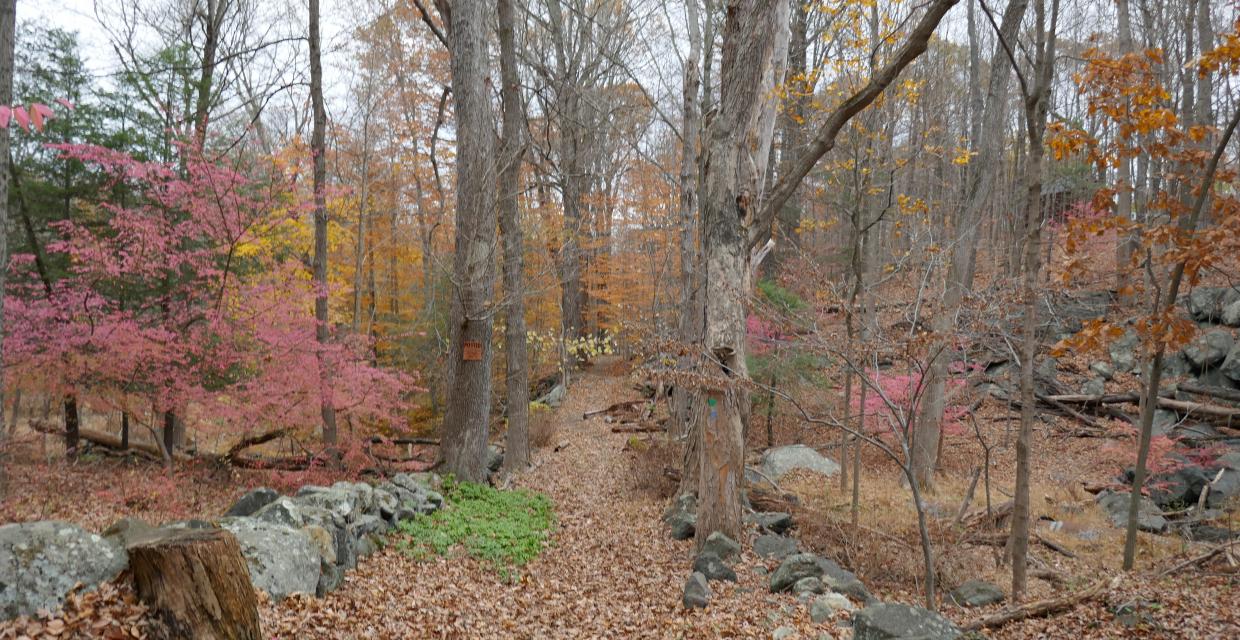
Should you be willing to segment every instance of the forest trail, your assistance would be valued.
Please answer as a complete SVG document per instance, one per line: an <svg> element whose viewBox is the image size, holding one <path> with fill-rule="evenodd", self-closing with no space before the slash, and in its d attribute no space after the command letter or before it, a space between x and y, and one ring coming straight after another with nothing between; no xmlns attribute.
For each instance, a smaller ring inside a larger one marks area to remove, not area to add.
<svg viewBox="0 0 1240 640"><path fill-rule="evenodd" d="M556 411L558 453L549 448L534 452L535 468L515 483L546 494L553 500L558 521L550 547L522 570L516 583L506 583L489 567L462 555L416 561L390 546L361 563L339 590L322 599L299 598L263 608L264 629L279 638L635 638L705 638L724 637L769 638L776 627L787 626L799 632L793 638L834 637L832 625L815 625L791 596L767 594L767 578L755 570L759 564L748 550L736 567L740 580L734 584L714 582L710 609L687 612L681 606L682 590L691 565L692 541L672 541L660 519L666 502L632 488L632 469L624 448L628 435L612 433L601 417L582 420L582 412L636 397L627 376L610 376L597 367L580 374L562 407Z"/></svg>

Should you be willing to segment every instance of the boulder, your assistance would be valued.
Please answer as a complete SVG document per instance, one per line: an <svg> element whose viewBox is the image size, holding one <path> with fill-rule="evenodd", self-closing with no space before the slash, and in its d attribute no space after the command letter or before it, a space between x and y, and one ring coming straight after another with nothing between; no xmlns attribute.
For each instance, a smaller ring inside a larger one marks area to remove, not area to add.
<svg viewBox="0 0 1240 640"><path fill-rule="evenodd" d="M998 587L988 582L980 580L969 580L958 587L950 593L951 600L961 607L978 607L1001 602L1005 599L1005 593Z"/></svg>
<svg viewBox="0 0 1240 640"><path fill-rule="evenodd" d="M663 520L670 528L672 538L676 540L684 540L692 538L695 533L697 500L695 495L687 493L678 496L664 513Z"/></svg>
<svg viewBox="0 0 1240 640"><path fill-rule="evenodd" d="M884 640L903 639L934 640L952 640L961 636L960 630L951 622L940 615L922 608L903 604L884 603L872 605L854 613L852 619L854 630L854 640Z"/></svg>
<svg viewBox="0 0 1240 640"><path fill-rule="evenodd" d="M333 566L337 563L335 541L331 533L322 527L317 525L309 525L301 529L308 536L324 562Z"/></svg>
<svg viewBox="0 0 1240 640"><path fill-rule="evenodd" d="M56 610L62 603L64 596L79 582L90 588L113 578L128 566L128 556L122 547L98 535L66 522L44 521L0 526L0 620L25 615L32 615L40 609Z"/></svg>
<svg viewBox="0 0 1240 640"><path fill-rule="evenodd" d="M824 582L831 590L843 594L863 603L869 604L876 600L855 574L842 568L835 562L829 559L819 559L818 563L822 570L822 578Z"/></svg>
<svg viewBox="0 0 1240 640"><path fill-rule="evenodd" d="M316 586L315 596L321 598L338 588L343 582L344 574L344 570L334 564L330 564L325 562L321 563L319 580Z"/></svg>
<svg viewBox="0 0 1240 640"><path fill-rule="evenodd" d="M1166 435L1180 424L1180 418L1176 412L1162 409L1156 409L1153 417L1152 428L1152 432L1153 436Z"/></svg>
<svg viewBox="0 0 1240 640"><path fill-rule="evenodd" d="M1218 474L1218 470L1212 470L1209 475L1212 482L1206 505L1211 508L1223 508L1234 502L1240 494L1240 451L1232 451L1218 458L1215 469L1221 468L1222 474L1217 481L1213 479Z"/></svg>
<svg viewBox="0 0 1240 640"><path fill-rule="evenodd" d="M274 490L266 487L260 487L251 490L239 498L225 513L225 517L244 517L252 515L262 508L278 499L281 495Z"/></svg>
<svg viewBox="0 0 1240 640"><path fill-rule="evenodd" d="M1109 363L1102 361L1095 361L1089 367L1091 372L1107 381L1113 379L1116 370Z"/></svg>
<svg viewBox="0 0 1240 640"><path fill-rule="evenodd" d="M689 578L686 582L683 593L682 603L686 609L701 608L706 608L710 596L710 592L706 577L703 574L695 572Z"/></svg>
<svg viewBox="0 0 1240 640"><path fill-rule="evenodd" d="M1103 490L1096 498L1100 506L1104 509L1115 526L1122 528L1126 527L1129 507L1129 494ZM1155 533L1163 533L1167 527L1167 521L1160 510L1150 498L1142 496L1138 511L1138 528L1143 531Z"/></svg>
<svg viewBox="0 0 1240 640"><path fill-rule="evenodd" d="M1121 372L1131 372L1137 367L1137 352L1140 342L1140 336L1134 331L1128 328L1123 335L1108 344L1108 353L1116 371Z"/></svg>
<svg viewBox="0 0 1240 640"><path fill-rule="evenodd" d="M1177 378L1194 373L1194 367L1187 359L1182 352L1165 354L1162 370L1165 378Z"/></svg>
<svg viewBox="0 0 1240 640"><path fill-rule="evenodd" d="M334 516L350 522L363 512L356 493L351 490L332 487L322 487L311 485L301 487L296 495L296 502L301 505L323 508L330 512Z"/></svg>
<svg viewBox="0 0 1240 640"><path fill-rule="evenodd" d="M347 525L355 537L377 535L386 532L390 526L384 520L377 516L371 515L361 515L354 522Z"/></svg>
<svg viewBox="0 0 1240 640"><path fill-rule="evenodd" d="M790 640L796 636L796 629L787 625L776 628L772 633L772 640Z"/></svg>
<svg viewBox="0 0 1240 640"><path fill-rule="evenodd" d="M1186 306L1190 316L1196 321L1210 322L1222 319L1223 311L1240 300L1240 291L1229 287L1196 287L1189 294L1186 301Z"/></svg>
<svg viewBox="0 0 1240 640"><path fill-rule="evenodd" d="M702 551L696 558L693 564L693 572L702 574L709 580L720 580L734 582L738 579L734 570L726 565L720 557L712 552Z"/></svg>
<svg viewBox="0 0 1240 640"><path fill-rule="evenodd" d="M792 527L793 521L790 514L781 512L761 512L746 516L745 521L756 524L762 529L774 534L781 535L788 531Z"/></svg>
<svg viewBox="0 0 1240 640"><path fill-rule="evenodd" d="M1105 383L1105 379L1101 377L1095 377L1087 381L1081 386L1080 393L1084 395L1100 395L1104 394L1106 390Z"/></svg>
<svg viewBox="0 0 1240 640"><path fill-rule="evenodd" d="M223 521L222 526L236 536L248 565L252 584L275 600L279 600L293 593L317 593L321 569L321 556L310 536L300 529L250 518L236 518Z"/></svg>
<svg viewBox="0 0 1240 640"><path fill-rule="evenodd" d="M1240 298L1225 307L1222 311L1220 317L1221 324L1231 327L1240 327Z"/></svg>
<svg viewBox="0 0 1240 640"><path fill-rule="evenodd" d="M263 507L253 514L253 519L264 522L298 529L305 525L304 517L300 505L291 498L281 497Z"/></svg>
<svg viewBox="0 0 1240 640"><path fill-rule="evenodd" d="M487 450L487 468L490 473L494 473L499 471L503 463L504 457L504 451L495 445L488 445Z"/></svg>
<svg viewBox="0 0 1240 640"><path fill-rule="evenodd" d="M1150 488L1150 499L1161 509L1170 511L1183 509L1196 504L1202 491L1213 478L1214 473L1209 473L1201 467L1190 463L1171 472L1152 476L1148 484Z"/></svg>
<svg viewBox="0 0 1240 640"><path fill-rule="evenodd" d="M1183 350L1183 354L1188 361L1200 371L1222 363L1232 349L1235 342L1233 337L1229 331L1222 329L1216 329L1199 336Z"/></svg>
<svg viewBox="0 0 1240 640"><path fill-rule="evenodd" d="M163 534L163 530L153 526L143 520L136 518L126 517L119 520L104 530L102 536L109 541L118 546L127 550L133 545L151 541Z"/></svg>
<svg viewBox="0 0 1240 640"><path fill-rule="evenodd" d="M740 554L741 550L741 546L736 542L721 532L717 531L709 535L703 545L701 553L712 553L723 560L728 560Z"/></svg>
<svg viewBox="0 0 1240 640"><path fill-rule="evenodd" d="M837 593L827 593L814 599L809 609L811 620L815 623L820 624L832 618L837 612L842 611L852 612L856 608L847 597Z"/></svg>
<svg viewBox="0 0 1240 640"><path fill-rule="evenodd" d="M795 594L821 594L827 591L826 587L818 577L810 576L801 579L794 583L791 590Z"/></svg>
<svg viewBox="0 0 1240 640"><path fill-rule="evenodd" d="M1218 369L1219 373L1226 377L1234 383L1240 383L1240 343L1236 343L1232 348Z"/></svg>
<svg viewBox="0 0 1240 640"><path fill-rule="evenodd" d="M802 553L786 557L775 572L770 577L770 592L775 593L789 590L800 580L807 577L821 578L823 574L823 568L818 557L810 553Z"/></svg>
<svg viewBox="0 0 1240 640"><path fill-rule="evenodd" d="M394 493L388 489L381 486L375 488L374 494L376 509L380 516L394 525L398 524L402 519L408 519L408 517L403 518L397 517L400 515L401 507L400 501Z"/></svg>
<svg viewBox="0 0 1240 640"><path fill-rule="evenodd" d="M797 553L798 545L796 539L774 534L764 534L757 537L752 544L754 553L763 558L772 558L780 560Z"/></svg>
<svg viewBox="0 0 1240 640"><path fill-rule="evenodd" d="M332 484L332 489L351 493L354 499L354 505L358 512L364 514L378 515L374 488L366 482L354 482L340 481Z"/></svg>
<svg viewBox="0 0 1240 640"><path fill-rule="evenodd" d="M837 463L805 445L795 444L769 449L763 454L761 462L761 472L776 482L789 472L796 470L805 470L828 476L832 476L840 472L840 468Z"/></svg>

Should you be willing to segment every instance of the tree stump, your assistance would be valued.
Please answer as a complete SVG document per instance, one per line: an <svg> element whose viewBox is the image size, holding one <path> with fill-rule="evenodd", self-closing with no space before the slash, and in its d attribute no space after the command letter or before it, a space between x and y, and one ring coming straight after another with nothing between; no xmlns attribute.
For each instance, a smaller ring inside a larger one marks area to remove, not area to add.
<svg viewBox="0 0 1240 640"><path fill-rule="evenodd" d="M256 596L251 583L246 562L234 535L222 528L178 531L132 547L128 550L138 595L168 627L170 638L217 640L259 640L261 635Z"/></svg>

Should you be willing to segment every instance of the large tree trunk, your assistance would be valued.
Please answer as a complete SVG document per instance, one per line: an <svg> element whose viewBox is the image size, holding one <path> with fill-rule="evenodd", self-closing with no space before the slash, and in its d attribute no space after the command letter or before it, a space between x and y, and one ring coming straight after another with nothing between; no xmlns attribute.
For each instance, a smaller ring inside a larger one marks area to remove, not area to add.
<svg viewBox="0 0 1240 640"><path fill-rule="evenodd" d="M703 217L705 269L703 355L707 360L703 373L708 381L697 409L701 427L697 540L699 547L716 530L736 540L741 532L740 485L744 467L743 453L748 394L742 383L748 376L745 359L745 300L749 266L747 225L754 217L761 185L748 151L759 142L759 117L767 88L763 84L776 42L777 0L737 0L728 5L724 24L719 111L710 133Z"/></svg>
<svg viewBox="0 0 1240 640"><path fill-rule="evenodd" d="M217 60L217 53L224 21L230 5L230 0L205 0L205 13L197 11L197 17L202 18L204 31L203 54L200 65L200 75L195 89L196 98L193 116L193 128L195 143L200 151L205 144L214 76Z"/></svg>
<svg viewBox="0 0 1240 640"><path fill-rule="evenodd" d="M319 22L319 0L309 0L309 38L310 42L311 92L313 107L313 125L311 147L313 158L314 236L313 280L315 287L315 303L316 337L319 347L316 358L318 370L323 442L330 447L337 443L337 428L330 368L325 352L329 337L327 273L328 248L327 239L328 216L325 199L326 177L325 133L326 117L323 99L321 49Z"/></svg>
<svg viewBox="0 0 1240 640"><path fill-rule="evenodd" d="M488 92L487 15L490 4L482 0L455 0L448 12L452 81L457 134L456 237L453 263L454 285L450 355L454 362L443 429L442 452L446 469L462 480L483 481L486 474L486 449L489 426L493 324L490 305L494 291L496 247L495 170L494 143Z"/></svg>
<svg viewBox="0 0 1240 640"><path fill-rule="evenodd" d="M524 244L520 218L518 195L520 184L520 171L524 148L522 138L524 112L516 63L513 0L498 0L497 8L499 23L500 57L503 111L503 147L499 156L503 164L499 180L499 215L504 247L503 280L507 300L505 337L507 402L507 427L504 466L508 472L525 470L530 465L530 450L528 425L529 399L527 336L525 321L523 258Z"/></svg>
<svg viewBox="0 0 1240 640"><path fill-rule="evenodd" d="M170 638L201 640L257 640L262 637L255 593L250 581L249 571L236 538L228 531L221 529L183 530L131 547L128 551L138 596L168 628Z"/></svg>
<svg viewBox="0 0 1240 640"><path fill-rule="evenodd" d="M945 409L946 380L951 356L951 341L957 316L965 294L971 286L977 234L1001 161L1002 140L1006 130L1002 122L1006 109L1010 67L1002 43L996 43L990 62L991 74L982 119L982 139L976 141L977 156L970 164L968 196L964 209L957 222L951 260L941 308L931 321L933 340L930 347L931 360L922 381L923 391L912 440L911 463L914 475L921 486L930 487L938 459L942 417ZM1012 0L1005 10L1000 29L1000 38L1009 43L1013 42L1027 6L1027 0Z"/></svg>

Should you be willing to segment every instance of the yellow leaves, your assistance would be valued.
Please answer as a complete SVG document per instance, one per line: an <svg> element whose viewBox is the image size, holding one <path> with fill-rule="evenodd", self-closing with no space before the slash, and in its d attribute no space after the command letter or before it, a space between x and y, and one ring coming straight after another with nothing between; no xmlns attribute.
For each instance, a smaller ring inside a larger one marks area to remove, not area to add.
<svg viewBox="0 0 1240 640"><path fill-rule="evenodd" d="M969 149L961 147L955 147L955 156L952 161L954 165L963 166L969 163L972 156L977 155L977 152L971 152Z"/></svg>

